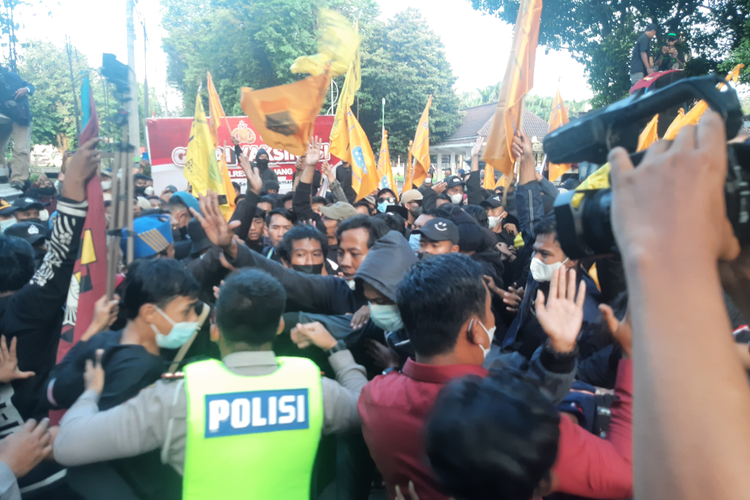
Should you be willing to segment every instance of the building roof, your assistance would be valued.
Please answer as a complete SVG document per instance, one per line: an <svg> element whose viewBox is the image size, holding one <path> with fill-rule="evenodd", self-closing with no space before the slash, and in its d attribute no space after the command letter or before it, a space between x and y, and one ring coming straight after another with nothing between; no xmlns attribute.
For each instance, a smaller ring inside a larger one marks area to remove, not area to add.
<svg viewBox="0 0 750 500"><path fill-rule="evenodd" d="M440 145L446 145L467 143L473 143L478 135L484 136L488 136L494 120L494 114L497 107L497 103L491 103L464 109L460 110L465 114L461 124L455 132L444 140ZM523 123L523 130L530 138L536 136L539 141L547 134L548 128L548 124L543 120L527 110L524 110Z"/></svg>

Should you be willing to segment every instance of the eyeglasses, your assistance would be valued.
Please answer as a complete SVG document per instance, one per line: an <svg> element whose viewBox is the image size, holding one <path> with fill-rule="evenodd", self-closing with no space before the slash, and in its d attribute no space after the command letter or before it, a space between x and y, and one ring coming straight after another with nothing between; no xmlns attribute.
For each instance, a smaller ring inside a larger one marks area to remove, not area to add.
<svg viewBox="0 0 750 500"><path fill-rule="evenodd" d="M394 197L389 197L387 198L378 198L378 203L395 203L395 201L396 201Z"/></svg>

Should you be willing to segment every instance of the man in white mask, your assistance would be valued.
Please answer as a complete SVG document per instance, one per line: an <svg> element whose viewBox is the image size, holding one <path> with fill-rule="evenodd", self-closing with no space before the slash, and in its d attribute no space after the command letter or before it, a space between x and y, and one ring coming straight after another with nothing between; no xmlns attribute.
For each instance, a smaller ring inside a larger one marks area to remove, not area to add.
<svg viewBox="0 0 750 500"><path fill-rule="evenodd" d="M451 199L451 203L455 205L463 205L464 203L465 184L463 182L460 178L456 176L451 176L446 181L447 184L446 193Z"/></svg>

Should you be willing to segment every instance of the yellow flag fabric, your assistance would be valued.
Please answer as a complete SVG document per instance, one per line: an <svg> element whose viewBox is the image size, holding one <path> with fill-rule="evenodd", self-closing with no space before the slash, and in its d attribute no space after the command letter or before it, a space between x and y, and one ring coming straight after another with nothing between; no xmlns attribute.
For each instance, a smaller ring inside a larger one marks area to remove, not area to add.
<svg viewBox="0 0 750 500"><path fill-rule="evenodd" d="M388 145L387 136L387 131L383 131L383 137L377 167L377 172L379 180L379 186L381 189L386 188L390 189L395 193L397 200L399 200L398 187L393 174Z"/></svg>
<svg viewBox="0 0 750 500"><path fill-rule="evenodd" d="M326 72L317 76L312 76L291 84L259 90L242 87L241 107L253 124L263 140L270 147L287 151L300 157L306 153L308 143L314 129L315 122L326 96L330 79Z"/></svg>
<svg viewBox="0 0 750 500"><path fill-rule="evenodd" d="M678 122L677 119L671 124L664 136L664 139L671 140L675 139L681 128L687 125L696 125L702 116L708 108L708 104L703 100L701 100L692 107ZM736 85L739 78L740 71L744 66L744 64L738 64L730 71L726 77L726 81L734 81ZM720 82L719 89L723 86Z"/></svg>
<svg viewBox="0 0 750 500"><path fill-rule="evenodd" d="M496 186L495 177L495 172L493 168L488 164L486 164L485 167L483 188L485 189L494 190Z"/></svg>
<svg viewBox="0 0 750 500"><path fill-rule="evenodd" d="M220 99L213 83L211 73L207 72L207 86L209 97L209 111L211 120L209 124L213 142L214 150L219 147L218 138L218 131L226 115L221 104ZM219 206L226 220L229 221L236 207L235 202L235 194L226 162L226 158L222 148L219 163L219 169L222 177L222 181L227 198L227 203Z"/></svg>
<svg viewBox="0 0 750 500"><path fill-rule="evenodd" d="M199 93L196 97L195 117L191 127L190 137L185 158L184 176L193 187L192 194L197 197L199 193L205 195L208 188L219 193L219 197L227 195L217 161L210 129L208 125L201 99Z"/></svg>
<svg viewBox="0 0 750 500"><path fill-rule="evenodd" d="M548 131L551 132L561 127L569 122L567 111L558 88L552 103L552 109L550 118ZM549 170L549 180L554 181L556 180L571 168L571 164L554 164L550 163L548 166Z"/></svg>
<svg viewBox="0 0 750 500"><path fill-rule="evenodd" d="M658 119L660 115L656 114L644 129L640 135L638 142L637 151L642 151L648 149L652 144L658 140Z"/></svg>
<svg viewBox="0 0 750 500"><path fill-rule="evenodd" d="M378 189L378 176L377 167L370 144L363 130L348 106L346 106L346 128L343 132L340 141L344 141L347 145L344 151L336 155L342 160L350 164L352 169L352 186L357 194L356 202Z"/></svg>
<svg viewBox="0 0 750 500"><path fill-rule="evenodd" d="M402 195L407 191L413 189L412 179L414 171L412 157L411 147L413 143L410 141L408 152L408 158L405 169L405 179L404 184L401 191Z"/></svg>
<svg viewBox="0 0 750 500"><path fill-rule="evenodd" d="M353 105L356 93L359 89L361 85L361 73L359 51L357 51L349 67L345 81L340 92L339 100L337 109L330 135L330 152L341 159L348 146L345 130L346 126L346 111Z"/></svg>
<svg viewBox="0 0 750 500"><path fill-rule="evenodd" d="M297 58L290 68L293 73L308 73L315 76L323 74L330 64L329 74L333 78L339 76L347 72L354 57L358 51L361 39L358 33L357 26L353 27L347 19L339 13L328 9L323 9L320 14L319 19L320 36L318 42L318 54L311 56L304 56Z"/></svg>
<svg viewBox="0 0 750 500"><path fill-rule="evenodd" d="M512 138L521 123L523 108L523 98L533 87L535 56L537 46L542 5L542 0L521 0L519 11L515 27L513 46L499 92L500 96L493 123L482 158L485 162L506 175L510 175L513 169L513 162L511 154Z"/></svg>
<svg viewBox="0 0 750 500"><path fill-rule="evenodd" d="M575 190L576 191L597 190L611 187L610 180L610 164L606 163L582 182ZM573 196L571 203L576 209L585 195L584 193L578 193Z"/></svg>
<svg viewBox="0 0 750 500"><path fill-rule="evenodd" d="M411 150L412 156L414 160L414 165L410 172L410 182L412 186L421 186L428 174L430 167L430 158L429 149L430 143L429 120L429 112L432 101L432 95L430 95L428 101L418 124Z"/></svg>

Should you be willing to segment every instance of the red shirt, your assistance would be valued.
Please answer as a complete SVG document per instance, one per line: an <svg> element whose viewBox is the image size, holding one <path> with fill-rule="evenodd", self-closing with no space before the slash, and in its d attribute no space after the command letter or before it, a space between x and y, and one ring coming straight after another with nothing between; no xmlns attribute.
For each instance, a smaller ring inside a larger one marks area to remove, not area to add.
<svg viewBox="0 0 750 500"><path fill-rule="evenodd" d="M404 490L411 479L421 500L448 500L447 496L441 492L424 451L424 422L441 388L450 380L473 374L485 377L489 372L480 366L470 365L455 365L441 366L421 364L408 359L401 372L376 377L363 388L358 404L364 437L372 457L385 480L389 497L394 498L397 483ZM627 498L632 496L632 364L630 360L621 360L615 392L621 399L612 406L612 419L607 440L591 434L566 418L561 418L558 458L553 469L561 479L558 491L596 498Z"/></svg>

